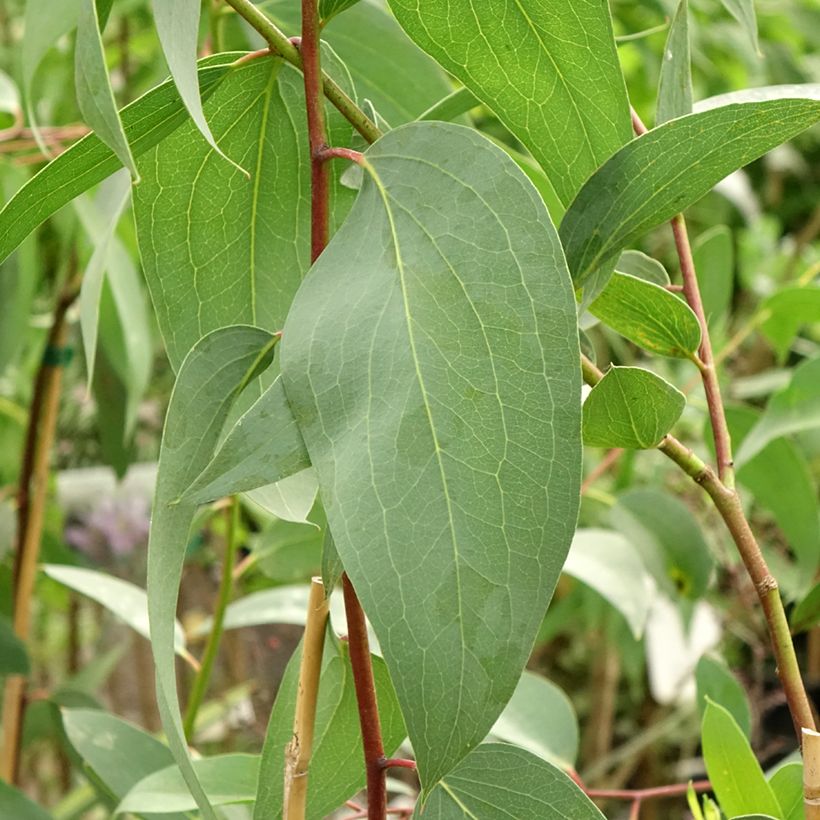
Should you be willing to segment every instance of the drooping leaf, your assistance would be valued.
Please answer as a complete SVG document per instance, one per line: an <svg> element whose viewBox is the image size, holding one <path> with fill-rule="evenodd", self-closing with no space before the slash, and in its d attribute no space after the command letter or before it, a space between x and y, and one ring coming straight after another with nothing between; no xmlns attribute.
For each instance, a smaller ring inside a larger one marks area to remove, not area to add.
<svg viewBox="0 0 820 820"><path fill-rule="evenodd" d="M27 675L29 671L29 660L26 645L15 633L11 619L0 615L0 677L11 675Z"/></svg>
<svg viewBox="0 0 820 820"><path fill-rule="evenodd" d="M281 378L277 378L246 413L234 425L207 466L182 496L182 500L191 503L203 503L236 493L258 488L293 474L310 466L309 457L283 388Z"/></svg>
<svg viewBox="0 0 820 820"><path fill-rule="evenodd" d="M362 763L359 718L347 644L327 639L318 698L309 777L306 820L323 820L365 785L365 773ZM254 820L279 820L282 816L283 789L282 778L285 766L285 749L292 736L301 650L297 649L288 664L269 721L259 771L259 782L254 811ZM376 656L371 656L385 752L389 756L394 753L406 735L398 703L384 661Z"/></svg>
<svg viewBox="0 0 820 820"><path fill-rule="evenodd" d="M734 719L726 709L713 701L707 701L702 727L702 742L705 766L712 786L722 810L728 817L761 812L777 817L782 817L781 808L755 757L747 739Z"/></svg>
<svg viewBox="0 0 820 820"><path fill-rule="evenodd" d="M656 119L656 125L692 112L693 100L689 30L688 0L680 0L671 24L664 49L659 83Z"/></svg>
<svg viewBox="0 0 820 820"><path fill-rule="evenodd" d="M723 5L729 12L743 27L746 32L755 51L759 55L761 54L759 44L757 20L755 6L755 0L722 0Z"/></svg>
<svg viewBox="0 0 820 820"><path fill-rule="evenodd" d="M795 338L803 326L815 322L820 314L820 287L813 286L805 287L794 286L784 288L776 292L763 301L760 309L765 312L765 318L761 325L761 330L773 346L780 362L784 361Z"/></svg>
<svg viewBox="0 0 820 820"><path fill-rule="evenodd" d="M574 820L603 820L603 815L572 780L558 768L525 750L504 744L488 743L479 746L470 754L431 791L426 803L417 805L413 820L466 820L514 817L518 820L565 820L570 817Z"/></svg>
<svg viewBox="0 0 820 820"><path fill-rule="evenodd" d="M53 820L50 814L33 802L22 792L1 780L0 781L0 816L11 818L15 820Z"/></svg>
<svg viewBox="0 0 820 820"><path fill-rule="evenodd" d="M670 219L709 192L718 181L820 120L820 102L801 100L777 100L768 102L735 104L674 119L634 140L616 153L588 179L568 210L561 225L560 233L575 286L580 288L596 271L611 269L620 251L651 229Z"/></svg>
<svg viewBox="0 0 820 820"><path fill-rule="evenodd" d="M147 597L146 592L132 583L100 571L67 565L45 564L42 569L50 578L97 602L145 638L150 638ZM190 657L185 645L184 632L180 623L174 619L173 624L173 648L178 655Z"/></svg>
<svg viewBox="0 0 820 820"><path fill-rule="evenodd" d="M773 395L760 419L745 438L735 458L735 463L739 466L745 464L773 440L796 432L813 429L820 427L820 356L803 362L794 370L789 385Z"/></svg>
<svg viewBox="0 0 820 820"><path fill-rule="evenodd" d="M204 113L197 73L198 36L201 5L200 0L151 0L156 29L171 76L182 100L194 124L210 146L224 159L226 158L217 143Z"/></svg>
<svg viewBox="0 0 820 820"><path fill-rule="evenodd" d="M85 355L88 385L93 382L102 293L106 268L109 257L109 248L121 216L129 200L131 188L128 172L122 168L104 183L97 203L77 201L76 205L87 230L94 244L94 250L83 275L79 301L81 330Z"/></svg>
<svg viewBox="0 0 820 820"><path fill-rule="evenodd" d="M697 317L687 304L662 287L633 276L615 272L600 295L589 305L589 311L607 325L626 338L647 350L663 356L690 358L697 352L701 338L701 330Z"/></svg>
<svg viewBox="0 0 820 820"><path fill-rule="evenodd" d="M730 228L723 225L717 225L697 237L692 244L692 251L702 300L709 328L713 331L725 325L733 291L734 267L734 250Z"/></svg>
<svg viewBox="0 0 820 820"><path fill-rule="evenodd" d="M360 2L334 18L322 31L322 39L328 43L348 69L360 100L369 100L382 117L394 127L415 119L452 89L452 85L443 71L407 37L392 15L377 3ZM269 0L259 5L290 36L300 35L300 5L287 0Z"/></svg>
<svg viewBox="0 0 820 820"><path fill-rule="evenodd" d="M409 36L487 105L540 163L565 206L571 201L585 180L615 151L632 138L628 101L618 61L607 4L596 2L574 3L570 12L562 0L500 0L482 5L479 14L468 0L428 0L422 4L410 0L391 0L390 7Z"/></svg>
<svg viewBox="0 0 820 820"><path fill-rule="evenodd" d="M713 701L723 707L734 719L746 737L750 737L751 727L751 711L746 693L739 682L723 662L709 656L703 656L698 662L695 672L697 688L697 707L702 720L709 700Z"/></svg>
<svg viewBox="0 0 820 820"><path fill-rule="evenodd" d="M77 196L105 179L121 167L120 160L94 133L84 137L53 160L6 202L0 213L0 261L4 260L37 226ZM171 81L167 81L124 108L121 113L123 125L133 156L137 157L166 137L186 119L187 113ZM202 96L210 94L230 70L230 64L240 55L220 54L201 60L199 73Z"/></svg>
<svg viewBox="0 0 820 820"><path fill-rule="evenodd" d="M563 690L547 679L530 671L524 671L512 697L490 732L490 737L509 743L527 750L564 769L574 768L578 752L579 738L578 720L571 702Z"/></svg>
<svg viewBox="0 0 820 820"><path fill-rule="evenodd" d="M695 601L706 591L714 563L710 549L696 520L686 504L669 494L653 489L635 489L621 494L611 512L612 524L626 536L640 553L644 563L661 587L673 595L677 592Z"/></svg>
<svg viewBox="0 0 820 820"><path fill-rule="evenodd" d="M784 765L777 769L768 782L782 810L782 820L804 820L803 783L803 764L794 762Z"/></svg>
<svg viewBox="0 0 820 820"><path fill-rule="evenodd" d="M247 323L274 331L282 330L290 303L309 264L309 170L305 162L307 141L302 74L273 57L265 57L235 68L204 105L212 128L226 152L251 173L251 180L195 136L194 125L189 122L138 160L143 182L134 190L134 207L141 256L159 324L173 369L177 369L186 352L205 332L230 324ZM338 112L327 108L331 144L344 146L352 129ZM342 218L354 193L334 185L337 217Z"/></svg>
<svg viewBox="0 0 820 820"><path fill-rule="evenodd" d="M622 534L608 530L587 528L576 531L563 571L595 590L623 615L637 640L642 635L653 601L655 585L644 566L639 553Z"/></svg>
<svg viewBox="0 0 820 820"><path fill-rule="evenodd" d="M196 505L182 502L172 505L208 463L234 400L253 377L269 364L274 339L269 332L247 326L232 326L213 331L201 339L187 355L181 367L171 396L162 439L148 550L148 603L151 641L157 676L157 702L170 749L205 819L215 820L213 811L192 767L182 727L172 647L174 618L185 551Z"/></svg>
<svg viewBox="0 0 820 820"><path fill-rule="evenodd" d="M367 175L353 210L305 280L289 314L281 346L284 387L314 465L337 549L384 649L425 785L435 782L484 737L514 689L564 560L575 521L579 457L580 386L574 301L555 234L540 198L513 161L471 129L440 123L413 123L389 132L366 152ZM424 608L408 605L423 597Z"/></svg>
<svg viewBox="0 0 820 820"><path fill-rule="evenodd" d="M585 445L601 447L621 447L633 449L650 449L656 447L679 418L687 401L682 393L662 378L644 368L612 366L606 373L599 383L594 386L583 405L583 436Z"/></svg>
<svg viewBox="0 0 820 820"><path fill-rule="evenodd" d="M173 765L173 758L169 748L141 729L114 715L95 709L66 708L62 710L62 720L68 739L83 761L101 781L114 798L121 799L142 779L152 773Z"/></svg>
<svg viewBox="0 0 820 820"><path fill-rule="evenodd" d="M78 20L75 53L75 80L78 105L85 121L102 141L114 152L122 165L127 169L136 181L139 177L117 107L110 81L103 44L101 39L100 24L95 0L81 0ZM196 67L192 65L194 83L196 87ZM176 6L176 3L165 3L166 6Z"/></svg>
<svg viewBox="0 0 820 820"><path fill-rule="evenodd" d="M257 755L235 753L194 760L191 766L202 783L211 806L221 806L253 802L261 758ZM117 814L128 812L152 814L174 812L189 812L203 807L193 798L188 782L178 766L173 765L149 774L134 785L124 797L117 808Z"/></svg>

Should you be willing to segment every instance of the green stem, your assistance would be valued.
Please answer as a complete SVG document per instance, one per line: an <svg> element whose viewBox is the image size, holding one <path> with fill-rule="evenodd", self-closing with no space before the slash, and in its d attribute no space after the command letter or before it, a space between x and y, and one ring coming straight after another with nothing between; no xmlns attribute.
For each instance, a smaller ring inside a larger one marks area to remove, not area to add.
<svg viewBox="0 0 820 820"><path fill-rule="evenodd" d="M298 48L274 23L249 0L225 0L229 5L264 38L272 50L293 66L302 71L302 58ZM323 71L321 75L323 94L351 124L362 137L370 143L375 142L382 134L378 127L334 81Z"/></svg>
<svg viewBox="0 0 820 820"><path fill-rule="evenodd" d="M237 546L239 504L234 496L226 509L227 531L220 583L211 629L201 663L190 692L183 723L185 735L189 742L192 738L197 715L208 687L213 667L218 651L223 629L225 611L229 602L233 583L233 567Z"/></svg>

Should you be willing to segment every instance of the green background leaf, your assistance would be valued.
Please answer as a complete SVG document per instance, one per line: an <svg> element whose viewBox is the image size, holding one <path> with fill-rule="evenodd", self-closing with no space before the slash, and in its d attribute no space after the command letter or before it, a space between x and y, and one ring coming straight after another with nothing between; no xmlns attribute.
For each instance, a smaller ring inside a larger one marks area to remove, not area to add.
<svg viewBox="0 0 820 820"><path fill-rule="evenodd" d="M693 102L689 29L689 14L687 0L680 0L672 22L664 49L658 91L656 126L669 120L691 113Z"/></svg>
<svg viewBox="0 0 820 820"><path fill-rule="evenodd" d="M712 700L728 711L732 716L746 737L750 737L751 729L751 712L747 696L742 686L723 662L705 655L699 660L695 672L697 688L697 702L699 714L703 720L708 701Z"/></svg>

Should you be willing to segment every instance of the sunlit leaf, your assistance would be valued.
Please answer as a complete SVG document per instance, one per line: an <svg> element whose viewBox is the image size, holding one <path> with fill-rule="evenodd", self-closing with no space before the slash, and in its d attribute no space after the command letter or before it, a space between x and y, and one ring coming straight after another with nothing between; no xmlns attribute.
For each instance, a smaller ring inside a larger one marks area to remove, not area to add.
<svg viewBox="0 0 820 820"><path fill-rule="evenodd" d="M770 779L769 783L782 809L782 820L804 820L803 775L803 765L799 763L789 763L777 769Z"/></svg>

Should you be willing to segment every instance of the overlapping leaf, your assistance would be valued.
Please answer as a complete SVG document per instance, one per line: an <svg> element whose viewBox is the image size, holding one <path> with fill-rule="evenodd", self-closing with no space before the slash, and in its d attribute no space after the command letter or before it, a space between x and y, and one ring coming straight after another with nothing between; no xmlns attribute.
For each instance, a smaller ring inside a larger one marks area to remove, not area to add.
<svg viewBox="0 0 820 820"><path fill-rule="evenodd" d="M688 0L680 0L672 22L664 49L658 92L656 126L671 119L691 113L693 102L689 29Z"/></svg>
<svg viewBox="0 0 820 820"><path fill-rule="evenodd" d="M620 251L654 227L671 218L707 193L719 180L820 120L820 101L788 99L754 103L736 104L675 119L634 140L616 153L586 182L565 215L560 232L574 284L579 287L600 270L611 269Z"/></svg>
<svg viewBox="0 0 820 820"><path fill-rule="evenodd" d="M556 236L540 198L513 161L473 130L441 123L415 123L390 132L366 152L367 174L353 211L303 283L289 315L281 346L284 387L314 466L336 546L380 640L402 705L424 785L431 786L483 738L513 691L564 560L575 521L579 474L580 389L574 300Z"/></svg>
<svg viewBox="0 0 820 820"><path fill-rule="evenodd" d="M390 0L396 18L411 38L496 112L500 119L541 164L564 206L570 202L584 181L615 151L631 138L632 132L626 91L618 62L607 4L592 0L576 0L568 10L566 0L496 0L476 8L469 0L427 0L423 3L406 0Z"/></svg>

